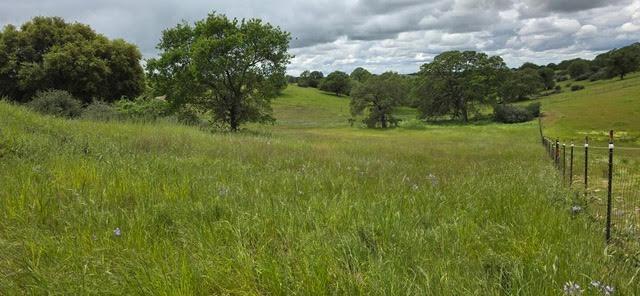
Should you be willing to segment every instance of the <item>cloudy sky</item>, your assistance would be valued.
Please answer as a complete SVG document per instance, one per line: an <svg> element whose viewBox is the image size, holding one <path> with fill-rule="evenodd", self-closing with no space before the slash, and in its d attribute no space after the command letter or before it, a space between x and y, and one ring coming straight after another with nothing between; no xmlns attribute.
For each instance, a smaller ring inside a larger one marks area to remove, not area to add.
<svg viewBox="0 0 640 296"><path fill-rule="evenodd" d="M640 0L367 0L234 0L230 1L212 0L207 1L185 0L0 0L0 25L21 23L36 15L61 16L68 20L90 24L95 30L112 38L123 38L138 45L147 59L156 55L155 47L163 29L173 26L182 20L191 22L205 17L208 12L215 11L239 18L261 18L292 33L292 53L296 56L288 70L293 75L307 69L329 72L335 70L352 71L355 67L362 66L378 73L387 70L409 73L417 71L419 66L445 50L476 50L501 55L509 66L516 67L528 60L541 64L577 57L592 58L595 54L640 40Z"/></svg>

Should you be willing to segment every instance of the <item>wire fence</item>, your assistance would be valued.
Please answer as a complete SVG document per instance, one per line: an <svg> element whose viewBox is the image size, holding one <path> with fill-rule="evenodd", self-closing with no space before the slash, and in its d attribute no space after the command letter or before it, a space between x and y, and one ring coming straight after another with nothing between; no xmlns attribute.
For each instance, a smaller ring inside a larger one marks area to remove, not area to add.
<svg viewBox="0 0 640 296"><path fill-rule="evenodd" d="M550 159L558 170L563 183L575 192L574 205L571 211L578 212L584 211L592 216L596 222L603 224L604 237L608 243L618 243L634 252L640 251L640 148L630 147L616 147L613 140L614 132L610 132L609 144L605 146L590 145L588 136L582 143L564 142L559 139L552 139L544 136L541 128L541 139Z"/></svg>

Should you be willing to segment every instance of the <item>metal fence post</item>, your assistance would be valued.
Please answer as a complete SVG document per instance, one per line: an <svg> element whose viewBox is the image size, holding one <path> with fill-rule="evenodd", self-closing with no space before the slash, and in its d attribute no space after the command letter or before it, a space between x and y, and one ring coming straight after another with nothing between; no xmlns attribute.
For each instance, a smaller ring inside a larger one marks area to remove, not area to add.
<svg viewBox="0 0 640 296"><path fill-rule="evenodd" d="M574 153L574 148L575 146L573 142L572 141L570 148L570 157L569 176L569 185L571 188L573 181L573 171Z"/></svg>
<svg viewBox="0 0 640 296"><path fill-rule="evenodd" d="M566 145L564 142L562 145L563 156L562 157L562 170L563 182L565 181L566 177Z"/></svg>
<svg viewBox="0 0 640 296"><path fill-rule="evenodd" d="M588 184L588 152L589 148L588 137L585 137L585 143L584 147L585 151L584 164L584 183L585 195L587 194Z"/></svg>
<svg viewBox="0 0 640 296"><path fill-rule="evenodd" d="M556 164L556 168L560 169L560 139L556 139L556 144L553 157Z"/></svg>
<svg viewBox="0 0 640 296"><path fill-rule="evenodd" d="M608 182L607 201L607 205L606 228L606 240L608 244L611 239L611 221L612 199L612 189L613 167L613 161L614 145L613 138L614 132L612 129L609 133L609 145L608 150L609 148L608 171Z"/></svg>

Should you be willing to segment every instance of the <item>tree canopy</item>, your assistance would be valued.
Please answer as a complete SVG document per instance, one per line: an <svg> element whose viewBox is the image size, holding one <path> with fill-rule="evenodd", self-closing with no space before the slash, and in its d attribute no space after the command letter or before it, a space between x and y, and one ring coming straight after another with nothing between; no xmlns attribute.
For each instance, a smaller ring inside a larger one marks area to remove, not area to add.
<svg viewBox="0 0 640 296"><path fill-rule="evenodd" d="M139 95L144 89L144 73L140 63L141 55L137 47L120 39L110 40L94 31L87 25L76 23L68 23L58 17L36 17L22 25L19 29L12 25L6 26L0 34L0 82L3 86L0 90L0 94L22 102L29 101L36 92L49 89L65 90L87 103L95 98L109 101L113 101L122 97L133 97Z"/></svg>
<svg viewBox="0 0 640 296"><path fill-rule="evenodd" d="M638 69L640 61L640 44L636 44L620 49L614 50L608 54L608 62L606 66L611 76L619 76L622 81L625 75Z"/></svg>
<svg viewBox="0 0 640 296"><path fill-rule="evenodd" d="M287 53L291 34L258 19L245 20L229 19L225 15L213 13L192 25L183 23L164 31L158 47L161 52L159 58L149 60L148 65L149 76L158 94L164 94L175 105L191 103L212 114L214 121L235 131L245 122L263 122L272 121L270 102L286 85L285 70L292 56Z"/></svg>
<svg viewBox="0 0 640 296"><path fill-rule="evenodd" d="M373 76L369 71L361 67L358 67L351 72L350 77L351 79L360 83L364 82L364 81Z"/></svg>
<svg viewBox="0 0 640 296"><path fill-rule="evenodd" d="M387 128L389 125L397 122L392 113L395 108L400 105L404 98L408 93L409 87L406 83L407 80L403 79L401 75L393 72L387 72L380 75L371 77L362 83L357 84L354 88L351 94L351 112L353 116L359 115L367 111L365 122L368 127L376 127Z"/></svg>
<svg viewBox="0 0 640 296"><path fill-rule="evenodd" d="M445 115L450 115L468 123L470 112L475 111L475 107L479 104L495 101L501 81L508 69L500 56L490 57L483 53L472 51L449 51L436 56L432 62L422 66L419 73L418 84L414 92L417 105L422 117L429 117Z"/></svg>
<svg viewBox="0 0 640 296"><path fill-rule="evenodd" d="M351 87L351 83L349 75L340 71L336 71L331 73L325 78L321 82L318 89L325 91L335 93L337 96L349 94Z"/></svg>

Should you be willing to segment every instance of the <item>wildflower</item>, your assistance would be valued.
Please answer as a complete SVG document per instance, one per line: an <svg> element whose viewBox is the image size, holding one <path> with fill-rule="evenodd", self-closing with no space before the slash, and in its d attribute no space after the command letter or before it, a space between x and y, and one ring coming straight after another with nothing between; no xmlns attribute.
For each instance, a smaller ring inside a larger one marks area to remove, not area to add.
<svg viewBox="0 0 640 296"><path fill-rule="evenodd" d="M121 235L121 231L119 227L117 227L113 232L116 237L122 236Z"/></svg>
<svg viewBox="0 0 640 296"><path fill-rule="evenodd" d="M428 178L430 181L432 185L433 186L437 186L438 184L438 179L435 175L431 174L430 175L429 173Z"/></svg>
<svg viewBox="0 0 640 296"><path fill-rule="evenodd" d="M578 284L571 281L566 283L563 286L563 290L565 295L580 295L582 294L582 290L580 286Z"/></svg>
<svg viewBox="0 0 640 296"><path fill-rule="evenodd" d="M591 285L596 289L600 291L602 295L609 296L614 294L615 288L611 286L605 284L595 280L591 282Z"/></svg>
<svg viewBox="0 0 640 296"><path fill-rule="evenodd" d="M575 205L573 206L572 206L571 210L572 214L576 215L577 214L578 214L583 211L582 207L578 206L579 205Z"/></svg>
<svg viewBox="0 0 640 296"><path fill-rule="evenodd" d="M417 191L419 188L420 187L416 184L413 184L412 186L412 190Z"/></svg>
<svg viewBox="0 0 640 296"><path fill-rule="evenodd" d="M219 189L218 193L220 197L224 197L228 195L230 190L228 190L230 189L224 186L221 186Z"/></svg>

